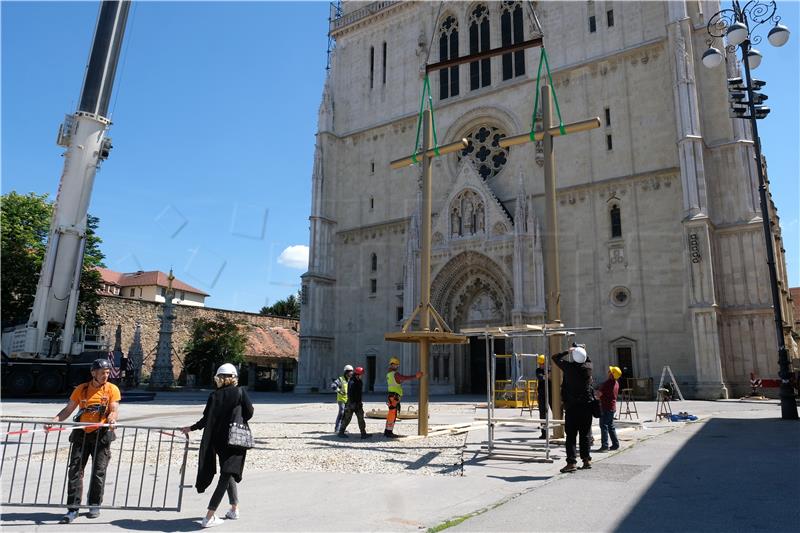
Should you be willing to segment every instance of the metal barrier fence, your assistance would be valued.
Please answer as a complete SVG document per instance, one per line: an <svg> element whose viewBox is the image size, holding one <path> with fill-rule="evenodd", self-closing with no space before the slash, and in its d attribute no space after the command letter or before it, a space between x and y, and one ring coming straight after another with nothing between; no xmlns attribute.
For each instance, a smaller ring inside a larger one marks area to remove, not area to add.
<svg viewBox="0 0 800 533"><path fill-rule="evenodd" d="M66 507L69 482L70 458L84 458L83 492L80 507L88 508L87 495L95 469L95 460L100 440L99 433L93 438L78 438L78 443L70 443L70 433L88 428L110 433L107 425L18 419L0 417L0 436L3 456L0 462L0 488L2 492L2 506ZM99 509L159 510L180 511L189 443L188 438L173 428L124 425L117 424L113 432L116 437L109 445L110 458L105 475L103 503Z"/></svg>

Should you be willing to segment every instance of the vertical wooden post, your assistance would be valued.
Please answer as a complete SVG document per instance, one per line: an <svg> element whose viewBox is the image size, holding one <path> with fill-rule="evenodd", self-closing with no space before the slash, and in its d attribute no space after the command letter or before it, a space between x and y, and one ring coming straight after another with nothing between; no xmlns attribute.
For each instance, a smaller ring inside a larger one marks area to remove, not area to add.
<svg viewBox="0 0 800 533"><path fill-rule="evenodd" d="M543 118L543 125L545 205L545 217L543 246L544 260L544 274L546 301L546 320L550 323L560 321L560 289L558 245L555 162L553 146L553 137L548 131L554 127L553 118L553 104L551 87L545 83L541 88L541 95ZM562 371L556 365L552 365L551 378L553 418L563 420L562 411L561 391ZM551 355L561 351L561 336L548 336L549 351ZM554 438L562 438L564 433L562 426L556 426L552 432Z"/></svg>
<svg viewBox="0 0 800 533"><path fill-rule="evenodd" d="M422 221L421 235L422 239L421 262L421 281L420 285L421 301L420 329L425 332L430 331L430 290L431 230L432 206L432 159L427 153L433 146L433 130L430 110L426 109L423 113L423 124L422 195L423 201L421 217ZM419 357L420 369L423 373L419 386L418 435L428 435L429 359L430 341L426 338L419 343Z"/></svg>

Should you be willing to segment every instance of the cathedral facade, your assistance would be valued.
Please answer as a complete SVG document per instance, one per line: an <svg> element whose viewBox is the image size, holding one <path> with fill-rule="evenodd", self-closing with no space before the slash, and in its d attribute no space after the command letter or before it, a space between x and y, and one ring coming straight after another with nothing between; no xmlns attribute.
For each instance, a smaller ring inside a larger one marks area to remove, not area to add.
<svg viewBox="0 0 800 533"><path fill-rule="evenodd" d="M749 375L776 376L777 351L751 136L746 122L728 117L726 78L739 73L735 55L715 71L702 67L708 17L719 9L719 1L628 2L599 0L586 2L344 2L342 11L331 19L330 36L336 41L320 107L313 176L309 270L302 276L301 340L297 391L324 390L345 364L364 366L369 390L384 391L387 359L398 355L407 374L418 369L417 346L384 341L384 333L397 331L419 302L421 171L418 165L392 171L388 162L413 153L425 65L543 36L559 108L565 123L599 116L601 128L555 139L561 318L568 327L599 327L575 339L586 344L599 381L610 363L622 367L627 377L658 379L665 365L669 365L686 397L721 398L749 392ZM438 144L469 138L469 148L433 160L431 302L455 332L467 327L538 324L545 320L542 232L544 196L542 147L534 143L502 149L497 140L531 130L540 48L529 49L445 69L430 75ZM434 345L427 370L432 393L480 393L486 390L485 345L473 339L468 345ZM546 348L538 340L518 338L496 343L495 352L541 353ZM779 224L774 224L779 275L786 279ZM791 310L784 297L784 316L791 323Z"/></svg>

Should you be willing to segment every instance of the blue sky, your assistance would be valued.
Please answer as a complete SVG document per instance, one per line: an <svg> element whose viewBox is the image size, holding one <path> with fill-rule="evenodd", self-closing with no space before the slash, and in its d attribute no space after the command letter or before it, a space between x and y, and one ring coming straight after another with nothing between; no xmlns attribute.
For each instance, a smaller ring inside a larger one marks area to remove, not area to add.
<svg viewBox="0 0 800 533"><path fill-rule="evenodd" d="M328 3L160 3L138 2L132 7L112 103L114 151L98 173L89 211L101 220L100 233L108 267L119 271L175 269L177 277L211 294L209 306L251 311L297 291L304 266L293 268L277 262L283 250L293 245L307 245L313 154L318 108L325 76ZM2 192L56 192L63 161L54 140L61 119L76 108L98 8L98 3L2 3Z"/></svg>
<svg viewBox="0 0 800 533"><path fill-rule="evenodd" d="M328 2L161 3L137 2L132 9L112 103L114 150L97 175L90 212L101 219L100 233L108 267L119 271L175 269L177 277L210 293L209 306L252 311L296 291L305 266L297 262L308 242L310 184L317 113L325 74ZM75 110L97 14L96 2L2 2L2 191L49 193L54 197L63 162L54 138L63 115ZM779 2L779 14L794 33L786 46L777 50L764 41L760 47L765 57L755 76L765 80L772 114L759 125L770 174L772 190L781 216L791 286L800 285L800 192L798 188L800 161L798 90L800 86L800 2Z"/></svg>

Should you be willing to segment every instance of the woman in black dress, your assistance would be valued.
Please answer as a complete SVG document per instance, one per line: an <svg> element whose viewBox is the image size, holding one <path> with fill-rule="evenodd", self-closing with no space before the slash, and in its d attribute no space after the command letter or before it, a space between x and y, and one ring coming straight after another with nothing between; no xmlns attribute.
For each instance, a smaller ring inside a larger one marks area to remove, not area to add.
<svg viewBox="0 0 800 533"><path fill-rule="evenodd" d="M226 491L232 508L225 515L226 519L239 519L237 483L241 481L246 454L246 450L228 446L229 428L234 409L241 404L242 419L246 422L253 417L253 406L244 389L238 388L238 373L234 365L227 363L220 366L214 379L217 389L210 394L201 419L193 425L181 428L185 434L198 429L204 429L199 451L198 471L195 485L199 493L203 493L211 484L217 471L216 465L218 457L220 468L220 475L217 486L208 505L207 513L201 524L205 528L217 525L222 521L214 514Z"/></svg>

